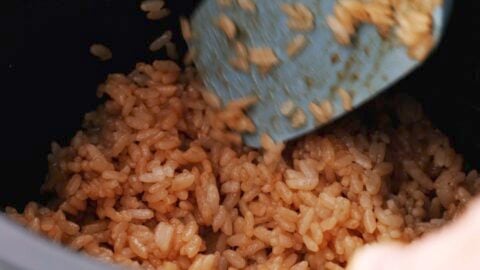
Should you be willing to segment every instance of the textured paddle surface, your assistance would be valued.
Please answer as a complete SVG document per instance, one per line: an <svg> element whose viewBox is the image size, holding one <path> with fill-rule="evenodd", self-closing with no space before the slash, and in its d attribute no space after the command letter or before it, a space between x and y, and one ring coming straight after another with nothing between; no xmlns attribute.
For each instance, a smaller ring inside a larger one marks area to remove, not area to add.
<svg viewBox="0 0 480 270"><path fill-rule="evenodd" d="M272 1L256 0L256 12L250 12L240 8L236 2L230 7L220 6L216 0L206 0L199 6L192 19L191 26L194 37L188 44L196 53L195 62L204 79L206 86L216 92L225 104L232 100L247 96L256 95L259 101L247 112L257 127L257 132L244 135L245 143L258 148L260 134L267 133L276 141L285 141L305 134L321 126L315 119L308 108L310 102L330 101L333 107L332 121L346 112L336 89L343 88L351 95L353 108L362 104L400 79L420 64L409 58L404 47L393 37L381 38L374 26L364 25L359 28L350 46L345 46L338 44L326 23L326 16L332 13L335 0ZM235 41L240 41L249 48L262 47L271 47L281 62L265 74L252 64L246 73L232 67L230 60L236 55L233 43L218 26L218 19L223 13L236 25L237 33ZM304 32L290 29L287 25L289 19L281 9L282 3L303 3L314 15L314 30ZM280 106L289 99L306 114L305 124L298 128L293 128L291 120L280 113ZM447 1L442 8L436 10L434 16L434 39L438 41L449 13L451 2ZM286 50L287 45L299 34L303 34L307 40L306 46L295 57L288 57Z"/></svg>

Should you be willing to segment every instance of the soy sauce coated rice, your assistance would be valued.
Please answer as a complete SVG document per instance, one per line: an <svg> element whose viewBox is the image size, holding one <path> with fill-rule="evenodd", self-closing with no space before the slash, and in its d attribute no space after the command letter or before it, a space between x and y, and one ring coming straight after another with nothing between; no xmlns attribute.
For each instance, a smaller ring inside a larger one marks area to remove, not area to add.
<svg viewBox="0 0 480 270"><path fill-rule="evenodd" d="M419 104L407 97L381 100L370 107L373 122L367 126L357 114L320 133L310 135L286 146L275 142L266 135L262 136L262 150L254 150L243 145L239 134L232 127L252 128L243 110L253 103L254 99L227 104L222 110L219 100L203 86L192 68L182 71L174 62L157 60L152 65L139 63L130 75L112 74L98 90L98 94L107 96L108 100L95 111L85 114L84 128L75 135L68 146L62 147L54 143L49 157L49 175L42 190L56 194L56 199L45 207L31 201L20 214L13 208L6 208L7 215L29 228L65 245L109 262L146 269L270 269L344 269L355 250L367 243L392 240L408 242L452 219L478 190L478 175L476 171L462 172L462 157L455 152L444 135L434 128L424 115Z"/></svg>

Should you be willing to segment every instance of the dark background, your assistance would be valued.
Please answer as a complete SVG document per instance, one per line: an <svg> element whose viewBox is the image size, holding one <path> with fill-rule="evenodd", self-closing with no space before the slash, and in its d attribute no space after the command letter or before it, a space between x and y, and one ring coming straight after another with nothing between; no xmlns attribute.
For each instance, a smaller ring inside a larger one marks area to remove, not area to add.
<svg viewBox="0 0 480 270"><path fill-rule="evenodd" d="M178 29L178 14L190 14L196 0L170 0L168 5L174 12L167 21L148 21L138 7L141 1L129 0L3 0L0 4L1 15L0 26L0 79L0 179L2 186L0 190L0 207L7 204L22 207L30 199L40 199L38 190L45 177L47 165L46 159L52 139L65 145L80 127L84 113L94 109L99 102L95 95L97 85L103 81L108 73L131 71L137 61L149 62L162 56L148 51L148 44L166 29ZM480 28L479 5L477 1L456 0L451 19L445 38L439 48L426 64L398 84L395 91L407 91L422 101L425 109L438 127L450 136L458 151L465 155L469 167L480 168L480 74ZM89 45L99 42L112 48L113 59L107 62L100 62L89 54Z"/></svg>

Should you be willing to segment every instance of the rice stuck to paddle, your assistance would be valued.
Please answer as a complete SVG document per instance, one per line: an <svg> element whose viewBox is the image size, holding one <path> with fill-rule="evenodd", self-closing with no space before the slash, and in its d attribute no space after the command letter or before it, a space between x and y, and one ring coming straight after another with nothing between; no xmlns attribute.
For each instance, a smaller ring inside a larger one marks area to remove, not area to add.
<svg viewBox="0 0 480 270"><path fill-rule="evenodd" d="M435 9L442 4L443 0L398 0L394 1L374 0L370 1L352 0L337 0L333 10L333 14L328 16L326 21L333 33L337 41L341 44L346 45L351 44L351 38L356 32L356 28L361 24L365 23L374 25L382 36L386 36L393 31L398 39L407 49L408 55L415 60L424 61L434 46L433 34L433 13Z"/></svg>
<svg viewBox="0 0 480 270"><path fill-rule="evenodd" d="M400 97L373 105L369 125L357 114L320 133L310 135L287 145L274 142L266 135L262 136L262 150L255 150L244 146L240 136L234 129L245 131L255 130L243 112L255 99L239 100L222 108L219 98L204 88L193 69L182 71L174 62L156 60L152 65L140 63L130 75L112 74L98 90L99 95L108 95L108 100L95 111L85 115L84 128L75 135L68 146L62 147L54 143L49 157L49 174L43 190L57 195L47 208L32 201L21 213L12 208L6 208L7 215L29 228L65 245L109 262L149 269L344 269L355 250L368 243L391 240L408 242L452 219L478 190L480 181L476 171L462 172L462 157L456 153L445 136L433 127L423 114L419 104L407 97Z"/></svg>

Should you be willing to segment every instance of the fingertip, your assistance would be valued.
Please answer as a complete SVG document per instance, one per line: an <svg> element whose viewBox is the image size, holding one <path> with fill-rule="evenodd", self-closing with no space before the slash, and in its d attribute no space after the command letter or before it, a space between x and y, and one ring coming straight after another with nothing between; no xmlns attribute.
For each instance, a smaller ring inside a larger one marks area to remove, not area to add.
<svg viewBox="0 0 480 270"><path fill-rule="evenodd" d="M382 243L380 244L374 244L365 246L356 252L347 267L347 270L389 270L402 269L401 265L402 263L402 253L403 245L396 243Z"/></svg>

